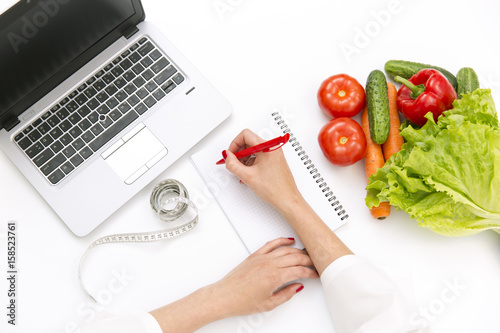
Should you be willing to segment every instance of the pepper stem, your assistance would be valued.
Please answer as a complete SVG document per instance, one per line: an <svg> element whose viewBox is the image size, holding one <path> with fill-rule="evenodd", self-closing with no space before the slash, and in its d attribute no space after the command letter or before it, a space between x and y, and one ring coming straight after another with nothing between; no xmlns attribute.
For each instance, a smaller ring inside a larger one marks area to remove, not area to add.
<svg viewBox="0 0 500 333"><path fill-rule="evenodd" d="M410 81L403 78L399 76L395 76L393 80L404 85L412 92L410 96L413 99L415 99L422 94L425 90L425 85L423 84L417 86L410 82Z"/></svg>

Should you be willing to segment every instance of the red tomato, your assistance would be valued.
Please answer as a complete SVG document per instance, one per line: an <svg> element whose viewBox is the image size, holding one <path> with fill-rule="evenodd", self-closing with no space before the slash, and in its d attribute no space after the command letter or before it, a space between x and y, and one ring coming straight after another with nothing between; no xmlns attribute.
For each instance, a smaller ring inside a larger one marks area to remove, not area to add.
<svg viewBox="0 0 500 333"><path fill-rule="evenodd" d="M323 112L332 118L343 117L352 117L359 113L363 108L365 104L365 91L362 85L354 78L345 74L338 74L330 77L323 82L318 92L318 103Z"/></svg>
<svg viewBox="0 0 500 333"><path fill-rule="evenodd" d="M341 166L346 166L351 165L362 159L365 155L366 149L366 141L364 133L359 123L352 119L345 117L341 117L329 121L321 130L318 137L319 144L325 156L334 164Z"/></svg>

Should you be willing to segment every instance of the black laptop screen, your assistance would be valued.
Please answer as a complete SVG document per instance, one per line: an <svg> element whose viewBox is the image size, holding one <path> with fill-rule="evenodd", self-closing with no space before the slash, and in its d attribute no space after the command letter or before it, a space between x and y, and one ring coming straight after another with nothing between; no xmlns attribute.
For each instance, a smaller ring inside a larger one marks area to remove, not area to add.
<svg viewBox="0 0 500 333"><path fill-rule="evenodd" d="M70 74L77 69L74 62L88 50L121 25L128 19L136 14L133 1L127 0L34 0L23 1L15 6L22 15L2 15L0 29L0 115L6 116L4 113L18 105L35 91L40 88L45 88L45 93L49 91L44 85L50 82L50 85L59 84L64 78L60 74L73 64L74 69ZM24 110L17 110L16 116ZM59 75L59 79L56 83L55 77Z"/></svg>

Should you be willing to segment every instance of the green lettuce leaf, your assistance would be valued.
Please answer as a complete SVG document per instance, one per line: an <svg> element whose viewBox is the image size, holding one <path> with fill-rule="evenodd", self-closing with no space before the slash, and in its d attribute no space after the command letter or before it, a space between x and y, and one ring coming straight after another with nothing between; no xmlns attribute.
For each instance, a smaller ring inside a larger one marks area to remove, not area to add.
<svg viewBox="0 0 500 333"><path fill-rule="evenodd" d="M489 89L480 89L454 102L454 109L445 112L435 123L430 113L427 117L427 123L419 129L408 125L400 132L406 141L401 151L393 155L377 173L370 178L367 188L366 204L370 208L386 201L397 208L405 211L422 226L447 236L467 236L490 228L500 233L500 129L496 109Z"/></svg>

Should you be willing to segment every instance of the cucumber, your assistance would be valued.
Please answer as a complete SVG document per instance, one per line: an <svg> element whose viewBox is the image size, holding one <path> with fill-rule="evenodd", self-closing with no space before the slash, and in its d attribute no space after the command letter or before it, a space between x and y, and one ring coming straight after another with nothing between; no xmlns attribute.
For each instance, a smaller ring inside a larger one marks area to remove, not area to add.
<svg viewBox="0 0 500 333"><path fill-rule="evenodd" d="M460 69L457 75L458 86L457 93L459 99L462 98L462 94L471 93L480 87L479 81L477 75L473 69L468 67Z"/></svg>
<svg viewBox="0 0 500 333"><path fill-rule="evenodd" d="M379 70L373 70L368 77L366 87L366 97L368 114L370 135L373 142L378 144L382 144L387 140L390 129L390 115L388 93L387 83L386 78L383 72Z"/></svg>
<svg viewBox="0 0 500 333"><path fill-rule="evenodd" d="M445 69L439 67L426 64L419 63L407 61L397 60L390 60L386 62L384 69L386 73L392 78L396 76L400 76L406 79L410 79L414 74L418 73L421 69L429 68L437 70L441 72L449 81L456 90L458 89L458 85L457 78L450 72Z"/></svg>

